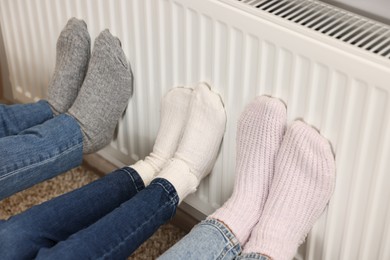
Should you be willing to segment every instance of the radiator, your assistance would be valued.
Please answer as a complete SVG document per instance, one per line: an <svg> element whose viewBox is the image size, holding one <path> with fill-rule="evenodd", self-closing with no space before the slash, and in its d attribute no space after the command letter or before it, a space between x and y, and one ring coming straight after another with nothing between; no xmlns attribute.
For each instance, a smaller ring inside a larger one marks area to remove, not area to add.
<svg viewBox="0 0 390 260"><path fill-rule="evenodd" d="M133 162L150 153L159 125L159 107L161 98L172 86L193 85L200 81L206 81L224 98L228 117L227 128L220 154L211 175L203 181L197 192L185 200L183 208L193 214L193 208L205 216L220 206L231 194L234 180L236 123L243 107L257 95L267 94L283 99L288 104L288 121L300 118L317 127L333 144L337 157L337 177L336 190L327 210L313 228L296 259L326 260L343 259L390 259L390 102L390 27L317 1L291 0L162 0L158 1L104 0L74 0L62 1L40 0L1 0L0 5L0 18L14 98L22 102L32 102L46 96L48 82L54 68L56 39L68 19L73 16L86 20L93 40L102 29L107 28L121 39L124 50L132 65L135 78L135 91L125 115L120 121L115 140L99 154L119 166Z"/></svg>

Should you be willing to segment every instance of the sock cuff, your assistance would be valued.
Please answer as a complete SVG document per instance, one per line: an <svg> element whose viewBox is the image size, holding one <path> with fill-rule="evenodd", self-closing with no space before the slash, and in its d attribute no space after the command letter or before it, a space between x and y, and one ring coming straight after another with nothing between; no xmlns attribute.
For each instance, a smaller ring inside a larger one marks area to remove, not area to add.
<svg viewBox="0 0 390 260"><path fill-rule="evenodd" d="M171 159L161 172L157 177L159 178L163 178L167 180L174 186L179 197L179 205L183 201L186 196L196 191L197 185L198 187L199 182L195 175L191 173L188 165L184 162L178 159Z"/></svg>
<svg viewBox="0 0 390 260"><path fill-rule="evenodd" d="M227 225L235 235L239 241L241 245L244 245L248 240L251 231L258 221L259 217L256 209L255 214L250 214L253 212L247 212L251 207L251 203L256 203L260 204L260 201L246 201L243 199L251 199L249 198L240 198L234 197L233 199L229 200L220 208L208 217L211 218L218 219Z"/></svg>
<svg viewBox="0 0 390 260"><path fill-rule="evenodd" d="M149 185L155 176L157 172L156 171L151 165L147 163L142 160L139 161L138 160L135 164L128 166L132 168L139 174L143 181L145 185L145 186Z"/></svg>

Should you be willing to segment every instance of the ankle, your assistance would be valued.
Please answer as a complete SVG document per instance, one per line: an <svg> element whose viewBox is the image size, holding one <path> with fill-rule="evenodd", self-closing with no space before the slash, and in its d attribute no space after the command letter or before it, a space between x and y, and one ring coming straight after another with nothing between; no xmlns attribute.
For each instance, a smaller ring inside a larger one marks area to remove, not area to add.
<svg viewBox="0 0 390 260"><path fill-rule="evenodd" d="M179 198L179 204L190 194L196 191L197 186L199 185L199 181L197 177L191 172L189 166L183 161L179 159L171 159L161 172L157 177L159 178L163 178L169 181L175 188Z"/></svg>

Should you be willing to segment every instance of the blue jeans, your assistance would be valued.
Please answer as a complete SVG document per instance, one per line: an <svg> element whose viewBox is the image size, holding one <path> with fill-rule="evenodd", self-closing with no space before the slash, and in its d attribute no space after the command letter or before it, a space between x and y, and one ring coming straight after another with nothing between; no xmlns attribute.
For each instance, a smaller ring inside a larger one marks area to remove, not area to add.
<svg viewBox="0 0 390 260"><path fill-rule="evenodd" d="M161 256L157 259L162 260L179 259L194 260L198 259L207 260L215 260L246 259L270 260L268 257L257 253L241 254L242 248L238 240L232 232L221 222L215 219L206 219L197 225L183 238Z"/></svg>
<svg viewBox="0 0 390 260"><path fill-rule="evenodd" d="M136 171L129 167L125 167L81 188L34 207L0 224L0 245L1 259L23 259L27 258L46 259L124 259L134 251L163 224L174 216L178 202L178 196L173 186L166 179L155 179L149 186L145 188L142 180Z"/></svg>
<svg viewBox="0 0 390 260"><path fill-rule="evenodd" d="M79 126L76 120L71 116L64 114L54 117L49 105L46 101L40 101L34 104L14 105L8 106L0 104L0 200L45 180L67 171L81 164L82 160L82 134Z"/></svg>

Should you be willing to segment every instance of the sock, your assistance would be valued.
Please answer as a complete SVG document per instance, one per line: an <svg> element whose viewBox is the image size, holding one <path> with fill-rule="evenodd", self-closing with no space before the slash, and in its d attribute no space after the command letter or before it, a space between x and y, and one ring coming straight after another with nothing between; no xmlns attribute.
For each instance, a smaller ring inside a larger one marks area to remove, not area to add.
<svg viewBox="0 0 390 260"><path fill-rule="evenodd" d="M303 241L315 222L323 212L333 192L335 183L335 160L329 142L324 138L313 128L301 121L296 121L288 128L277 157L274 177L264 209L258 223L253 230L250 238L244 249L244 253L256 252L266 255L275 260L292 259L298 247Z"/></svg>
<svg viewBox="0 0 390 260"><path fill-rule="evenodd" d="M167 179L175 188L179 196L180 202L189 194L195 191L201 179L212 170L218 153L225 129L226 121L226 116L223 104L218 94L214 94L206 84L201 83L194 89L189 110L189 117L181 140L173 159L171 159L161 172L158 177Z"/></svg>
<svg viewBox="0 0 390 260"><path fill-rule="evenodd" d="M53 113L57 115L66 112L71 106L76 98L85 76L87 69L90 56L90 37L88 32L86 23L82 20L71 18L62 31L57 41L56 52L56 63L54 73L48 87L48 101L53 111Z"/></svg>
<svg viewBox="0 0 390 260"><path fill-rule="evenodd" d="M253 102L248 105L240 117L238 124L236 143L236 176L233 194L225 204L208 218L218 219L230 228L242 245L244 245L248 238L252 229L256 224L263 209L268 193L274 171L274 166L276 155L281 143L286 127L286 107L280 100L265 96L261 96L256 98Z"/></svg>
<svg viewBox="0 0 390 260"><path fill-rule="evenodd" d="M109 31L105 30L96 38L86 77L77 97L74 103L68 113L77 120L81 128L83 136L83 153L92 153L102 148L108 144L112 138L117 122L125 109L132 92L133 82L133 78L131 70L121 46L119 39L111 35Z"/></svg>
<svg viewBox="0 0 390 260"><path fill-rule="evenodd" d="M188 116L188 110L193 90L189 88L178 87L170 90L163 98L161 106L161 121L159 129L152 153L143 160L141 160L130 166L131 167L136 170L147 186L155 176L173 156L176 151L184 131Z"/></svg>

